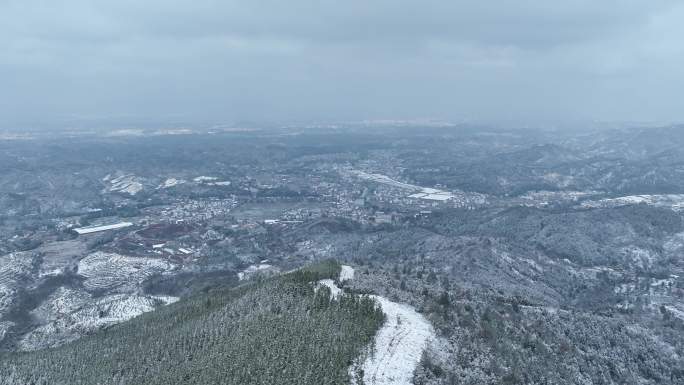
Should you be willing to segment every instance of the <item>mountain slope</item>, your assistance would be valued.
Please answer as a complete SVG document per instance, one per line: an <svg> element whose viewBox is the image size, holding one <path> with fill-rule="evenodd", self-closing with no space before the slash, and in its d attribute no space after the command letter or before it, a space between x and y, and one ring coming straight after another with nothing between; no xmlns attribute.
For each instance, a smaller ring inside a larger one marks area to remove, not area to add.
<svg viewBox="0 0 684 385"><path fill-rule="evenodd" d="M336 263L329 262L269 280L259 281L229 290L221 289L185 300L59 348L0 357L0 384L216 384L345 384L349 382L348 367L370 341L384 320L384 316L371 299L346 295L331 300L329 290L324 289L315 291L313 283L319 279L336 277L341 269Z"/></svg>

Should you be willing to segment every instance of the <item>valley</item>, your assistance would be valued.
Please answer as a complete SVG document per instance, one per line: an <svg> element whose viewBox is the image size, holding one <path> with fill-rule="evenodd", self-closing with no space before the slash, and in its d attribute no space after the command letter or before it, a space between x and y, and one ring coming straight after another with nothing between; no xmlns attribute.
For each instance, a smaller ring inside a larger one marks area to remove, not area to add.
<svg viewBox="0 0 684 385"><path fill-rule="evenodd" d="M217 290L245 290L328 260L339 261L341 274L324 279L335 301L365 298L378 305L384 319L378 324L366 323L368 340L346 353L351 359L337 369L346 382L424 384L524 382L541 376L562 384L573 378L639 379L643 384L678 383L684 346L681 336L684 325L684 221L679 201L684 182L678 164L684 161L675 143L684 143L678 127L655 129L673 134L643 150L628 138L640 135L638 129L627 129L591 139L551 135L543 131L485 132L464 127L434 127L428 133L384 126L371 133L349 125L344 132L301 129L297 136L282 128L223 133L189 132L179 135L102 136L90 134L48 144L37 138L0 142L11 171L0 176L0 348L4 360L52 360L50 354L103 338L120 328L206 300ZM624 357L643 356L643 361L621 360L617 368L603 343ZM613 142L617 136L630 145L617 154ZM280 314L282 307L274 303L265 314ZM132 152L144 154L141 159L122 155Z"/></svg>

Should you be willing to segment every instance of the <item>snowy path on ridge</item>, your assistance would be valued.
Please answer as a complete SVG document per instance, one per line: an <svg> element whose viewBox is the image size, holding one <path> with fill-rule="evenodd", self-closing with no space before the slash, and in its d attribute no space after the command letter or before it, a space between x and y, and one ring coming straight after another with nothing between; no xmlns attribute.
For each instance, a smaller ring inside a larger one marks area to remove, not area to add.
<svg viewBox="0 0 684 385"><path fill-rule="evenodd" d="M434 330L431 324L411 306L390 301L385 297L374 295L368 297L375 299L381 307L386 316L386 322L377 333L375 337L373 352L368 354L363 364L357 363L350 370L350 375L356 366L364 370L363 383L367 385L411 385L414 371L419 363L423 352L430 340L435 338ZM338 280L343 281L353 279L355 270L349 266L343 266ZM330 288L333 296L337 297L342 290L336 286L333 280L323 280L319 282Z"/></svg>
<svg viewBox="0 0 684 385"><path fill-rule="evenodd" d="M429 322L411 306L390 301L382 296L369 296L375 299L381 306L387 318L385 323L376 335L374 353L367 357L362 367L364 374L363 380L365 385L412 385L413 374L420 361L423 352L430 340L435 338L434 330Z"/></svg>

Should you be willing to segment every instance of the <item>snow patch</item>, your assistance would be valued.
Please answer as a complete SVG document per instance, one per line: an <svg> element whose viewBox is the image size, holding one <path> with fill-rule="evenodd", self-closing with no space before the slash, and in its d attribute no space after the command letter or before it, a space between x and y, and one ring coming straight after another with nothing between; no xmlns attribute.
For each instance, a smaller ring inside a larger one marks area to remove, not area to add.
<svg viewBox="0 0 684 385"><path fill-rule="evenodd" d="M193 179L193 181L198 183L209 182L218 180L218 178L217 177L203 176L198 176Z"/></svg>
<svg viewBox="0 0 684 385"><path fill-rule="evenodd" d="M238 279L241 281L247 278L257 272L260 271L268 270L273 268L273 266L269 264L261 264L257 265L251 265L247 268L241 272L238 273Z"/></svg>
<svg viewBox="0 0 684 385"><path fill-rule="evenodd" d="M331 292L331 296L333 299L337 299L342 293L343 291L336 285L332 279L325 279L319 281L319 285L328 287L329 288Z"/></svg>
<svg viewBox="0 0 684 385"><path fill-rule="evenodd" d="M355 272L353 268L349 266L345 265L344 264L341 268L339 279L340 282L345 282L343 281L351 280L354 278L354 274Z"/></svg>
<svg viewBox="0 0 684 385"><path fill-rule="evenodd" d="M231 182L229 181L220 181L218 182L211 182L207 183L207 185L214 186L230 186L231 184Z"/></svg>
<svg viewBox="0 0 684 385"><path fill-rule="evenodd" d="M229 181L219 181L219 177L205 176L200 176L193 179L195 183L203 184L209 186L230 186L232 183Z"/></svg>
<svg viewBox="0 0 684 385"><path fill-rule="evenodd" d="M167 189L176 186L186 183L186 181L185 180L181 180L174 178L169 178L164 181L161 185L156 188L159 189Z"/></svg>
<svg viewBox="0 0 684 385"><path fill-rule="evenodd" d="M109 183L109 187L104 190L107 192L116 192L123 193L131 195L135 195L143 190L144 188L139 178L134 175L130 174L125 174L112 179L113 178L104 179L102 180Z"/></svg>

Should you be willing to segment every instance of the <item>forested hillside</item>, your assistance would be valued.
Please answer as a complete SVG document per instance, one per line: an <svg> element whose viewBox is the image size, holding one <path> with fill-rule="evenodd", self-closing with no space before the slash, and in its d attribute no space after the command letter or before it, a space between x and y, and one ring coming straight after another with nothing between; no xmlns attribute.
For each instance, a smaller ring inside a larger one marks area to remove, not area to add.
<svg viewBox="0 0 684 385"><path fill-rule="evenodd" d="M332 300L328 288L315 289L315 282L320 279L337 277L340 267L336 262L327 262L275 278L258 280L234 289L218 289L182 301L59 348L0 357L0 385L113 384L317 384L349 384L348 368L384 321L384 316L372 299L347 294Z"/></svg>
<svg viewBox="0 0 684 385"><path fill-rule="evenodd" d="M583 311L572 308L564 309L527 302L524 298L504 292L479 289L468 289L454 283L444 273L410 274L406 274L386 263L383 270L359 268L353 281L346 282L347 289L359 293L377 291L384 296L413 306L433 324L437 335L425 352L413 378L415 385L450 385L457 384L480 385L546 384L563 385L584 384L679 385L684 383L684 322L665 311L660 319L644 317L638 323L626 315Z"/></svg>

